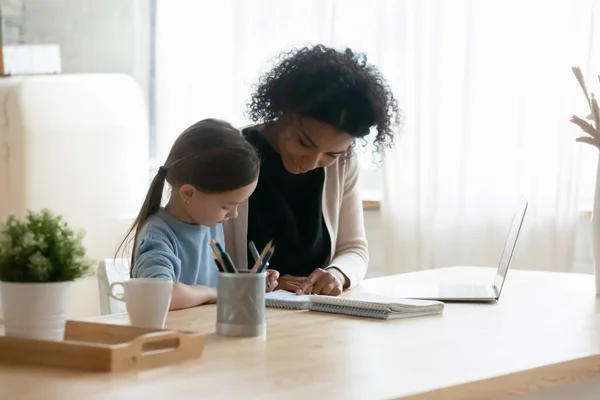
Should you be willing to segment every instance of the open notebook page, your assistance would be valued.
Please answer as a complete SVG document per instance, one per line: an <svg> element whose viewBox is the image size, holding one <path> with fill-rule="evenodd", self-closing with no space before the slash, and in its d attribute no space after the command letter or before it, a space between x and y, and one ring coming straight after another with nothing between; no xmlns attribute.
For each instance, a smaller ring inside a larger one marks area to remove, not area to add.
<svg viewBox="0 0 600 400"><path fill-rule="evenodd" d="M294 293L283 290L276 290L265 295L265 303L267 307L273 307L295 309L308 309L310 302L310 295L297 295Z"/></svg>

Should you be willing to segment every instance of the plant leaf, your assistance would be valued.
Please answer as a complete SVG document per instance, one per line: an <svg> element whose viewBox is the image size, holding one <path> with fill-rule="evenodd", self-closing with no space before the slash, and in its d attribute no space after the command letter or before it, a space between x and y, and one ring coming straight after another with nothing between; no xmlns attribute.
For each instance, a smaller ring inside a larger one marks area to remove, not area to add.
<svg viewBox="0 0 600 400"><path fill-rule="evenodd" d="M581 142L589 144L599 149L600 149L600 143L598 143L595 139L585 136L587 137L580 137L576 139L577 142Z"/></svg>
<svg viewBox="0 0 600 400"><path fill-rule="evenodd" d="M572 67L572 70L584 93L587 100L588 104L590 106L590 110L592 108L590 99L581 70L579 67Z"/></svg>
<svg viewBox="0 0 600 400"><path fill-rule="evenodd" d="M570 121L575 124L579 126L583 131L587 133L594 138L600 138L600 133L596 131L592 125L586 121L574 115L573 114Z"/></svg>
<svg viewBox="0 0 600 400"><path fill-rule="evenodd" d="M597 100L592 92L592 102L591 100L592 108L592 114L594 118L595 126L597 130L600 129L600 112Z"/></svg>
<svg viewBox="0 0 600 400"><path fill-rule="evenodd" d="M55 215L45 208L38 212L28 211L26 216L20 219L10 215L0 226L0 281L15 282L52 282L71 281L90 273L91 261L85 257L85 248L82 241L84 235L75 233L68 225L60 215Z"/></svg>

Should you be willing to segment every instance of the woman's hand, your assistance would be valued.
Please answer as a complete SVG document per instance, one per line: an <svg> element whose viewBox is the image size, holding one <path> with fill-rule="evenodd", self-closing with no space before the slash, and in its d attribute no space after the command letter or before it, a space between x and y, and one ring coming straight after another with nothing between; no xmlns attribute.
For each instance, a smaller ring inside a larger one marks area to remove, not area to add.
<svg viewBox="0 0 600 400"><path fill-rule="evenodd" d="M317 269L312 272L296 290L296 294L316 294L336 296L340 295L342 293L345 281L345 277L340 271L335 268L331 268L327 270L321 269Z"/></svg>
<svg viewBox="0 0 600 400"><path fill-rule="evenodd" d="M274 290L278 285L279 272L278 271L269 269L270 270L266 270L267 274L267 278L269 283L269 287L267 287L267 292L270 292Z"/></svg>
<svg viewBox="0 0 600 400"><path fill-rule="evenodd" d="M288 275L283 275L278 278L278 289L292 292L296 292L307 278L303 277L299 277Z"/></svg>
<svg viewBox="0 0 600 400"><path fill-rule="evenodd" d="M278 288L282 290L293 292L299 295L306 294L316 294L336 296L341 294L346 283L346 278L344 274L336 268L330 268L327 270L317 269L307 277L299 277L288 275L280 276L278 280Z"/></svg>

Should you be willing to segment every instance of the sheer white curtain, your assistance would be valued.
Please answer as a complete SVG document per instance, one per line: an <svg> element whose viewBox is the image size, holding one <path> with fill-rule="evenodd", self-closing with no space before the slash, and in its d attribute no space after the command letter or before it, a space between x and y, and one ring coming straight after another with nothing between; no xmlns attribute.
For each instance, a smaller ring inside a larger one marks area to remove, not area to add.
<svg viewBox="0 0 600 400"><path fill-rule="evenodd" d="M338 47L347 46L367 54L371 62L383 68L387 60L399 60L402 55L397 40L398 28L395 13L401 3L394 0L379 1L363 0L292 0L288 1L274 0L180 0L176 1L157 0L156 78L157 120L157 163L164 159L174 139L185 127L202 118L211 117L226 119L238 127L250 123L244 116L245 105L251 93L251 87L262 73L270 67L273 57L295 46L320 43ZM377 197L381 173L366 150L361 153L363 168L361 183L365 198ZM398 73L395 61L384 73L391 75Z"/></svg>
<svg viewBox="0 0 600 400"><path fill-rule="evenodd" d="M338 47L347 46L366 53L390 82L405 114L404 128L395 150L387 154L383 170L383 233L388 272L406 271L456 264L496 264L520 192L528 196L530 207L515 259L515 266L563 270L571 265L578 199L579 152L589 151L573 141L578 131L567 121L572 113L585 113L585 103L569 67L578 63L592 77L595 52L600 46L592 20L593 0L534 1L398 0L180 0L176 1L158 0L157 19L157 111L158 157L162 162L174 138L188 125L206 116L226 119L241 127L248 123L243 114L253 84L275 55L298 44L321 43ZM362 155L362 188L375 190L381 173L372 166L368 152Z"/></svg>
<svg viewBox="0 0 600 400"><path fill-rule="evenodd" d="M386 261L392 271L399 272L453 265L496 265L500 257L518 197L522 193L528 198L530 205L514 259L514 267L566 271L572 268L579 199L579 176L592 172L583 170L578 153L590 151L573 142L578 129L568 121L573 113L581 114L586 111L584 99L571 71L571 66L579 65L595 80L599 43L595 1L552 2L524 1L408 1L398 24L404 27L401 36L398 90L406 115L403 138L396 149L388 154L385 167L383 213Z"/></svg>
<svg viewBox="0 0 600 400"><path fill-rule="evenodd" d="M157 0L156 67L157 127L159 143L159 153L164 156L175 137L186 127L197 120L208 117L225 119L238 126L249 123L244 117L245 105L251 92L251 87L266 68L269 61L280 52L298 44L309 42L329 42L333 2L320 0L296 1L260 0L255 1L215 0L179 0L175 2L164 0Z"/></svg>

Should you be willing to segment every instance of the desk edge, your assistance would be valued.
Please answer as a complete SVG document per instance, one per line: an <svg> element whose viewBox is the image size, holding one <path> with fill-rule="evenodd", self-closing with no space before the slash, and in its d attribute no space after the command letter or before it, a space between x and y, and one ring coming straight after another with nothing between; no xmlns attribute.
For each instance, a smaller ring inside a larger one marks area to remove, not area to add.
<svg viewBox="0 0 600 400"><path fill-rule="evenodd" d="M600 376L600 354L588 356L507 374L434 390L417 394L396 398L404 400L447 399L459 400L476 398L501 399L511 396L520 395L570 383L576 383Z"/></svg>

